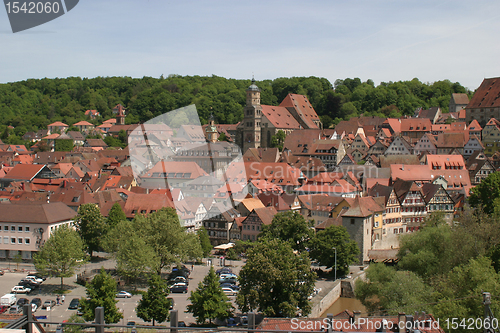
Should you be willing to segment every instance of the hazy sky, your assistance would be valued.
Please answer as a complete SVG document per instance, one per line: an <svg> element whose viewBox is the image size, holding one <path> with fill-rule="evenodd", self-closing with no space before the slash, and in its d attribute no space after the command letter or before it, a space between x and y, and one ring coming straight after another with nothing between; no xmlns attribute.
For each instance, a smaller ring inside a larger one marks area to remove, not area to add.
<svg viewBox="0 0 500 333"><path fill-rule="evenodd" d="M64 16L32 29L12 34L5 9L0 8L0 82L12 82L31 78L80 76L85 77L107 76L156 77L172 74L187 75L215 75L230 78L248 79L254 74L257 80L297 76L315 76L328 78L332 84L337 79L359 77L363 82L370 78L376 83L417 78L424 82L432 82L445 79L460 83L474 91L484 78L500 76L500 46L498 34L500 30L500 1L451 1L326 0L322 1L255 1L123 0L80 0L79 4Z"/></svg>

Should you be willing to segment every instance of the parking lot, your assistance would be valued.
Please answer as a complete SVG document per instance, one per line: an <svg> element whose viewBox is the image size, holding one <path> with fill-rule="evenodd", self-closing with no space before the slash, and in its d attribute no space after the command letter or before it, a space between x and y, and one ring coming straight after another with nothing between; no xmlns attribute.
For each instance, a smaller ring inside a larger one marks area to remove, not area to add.
<svg viewBox="0 0 500 333"><path fill-rule="evenodd" d="M65 303L54 307L49 310L38 308L34 314L38 317L46 316L46 319L39 319L40 321L61 322L68 319L77 310L72 310L68 309L68 305L73 298L80 298L86 296L86 290L83 286L76 284L76 276L64 279L64 287L71 292L65 294ZM193 271L189 277L188 293L185 294L175 293L168 295L174 299L174 310L178 310L179 316L179 321L183 321L187 323L192 323L196 321L190 313L185 312L189 303L188 299L190 292L195 290L198 285L209 271L209 267L205 265L195 265ZM60 288L60 278L48 278L40 287L27 295L18 293L17 298L26 298L30 300L36 297L41 298L42 303L49 299L56 301L57 294L54 292ZM4 275L0 277L0 295L10 293L12 288L30 271L34 271L32 265L25 264L20 267L26 270L25 272L10 272L4 263L0 263L0 269L6 269ZM140 295L135 295L130 298L117 298L118 302L117 307L122 311L124 319L119 323L125 325L129 321L135 321L138 325L147 324L136 316L135 309L141 297ZM92 266L82 267L82 271L85 269L95 269L101 266L108 268L114 267L114 263L110 260L99 263ZM243 264L241 261L228 261L225 265L232 268L235 273L238 274ZM131 291L134 288L125 286L123 290ZM230 299L234 302L235 297L231 295ZM218 264L218 260L213 260L213 264ZM215 269L221 266L215 265ZM187 266L191 269L191 265Z"/></svg>

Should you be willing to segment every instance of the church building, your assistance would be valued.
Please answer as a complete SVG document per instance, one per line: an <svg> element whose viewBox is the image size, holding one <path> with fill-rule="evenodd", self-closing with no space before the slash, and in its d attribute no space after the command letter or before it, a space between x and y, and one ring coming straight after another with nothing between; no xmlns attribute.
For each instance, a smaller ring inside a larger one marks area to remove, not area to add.
<svg viewBox="0 0 500 333"><path fill-rule="evenodd" d="M280 130L284 131L287 135L293 131L299 129L314 129L323 128L319 117L305 95L288 94L279 106L263 105L260 104L260 90L256 85L254 79L246 91L246 105L244 109L244 117L237 127L237 134L236 139L243 152L247 152L248 148L271 147L271 138Z"/></svg>

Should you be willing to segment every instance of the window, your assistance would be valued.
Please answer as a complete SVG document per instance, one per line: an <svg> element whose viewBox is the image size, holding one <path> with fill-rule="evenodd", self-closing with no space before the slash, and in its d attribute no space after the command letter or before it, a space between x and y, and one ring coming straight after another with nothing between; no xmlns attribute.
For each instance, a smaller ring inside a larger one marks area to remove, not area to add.
<svg viewBox="0 0 500 333"><path fill-rule="evenodd" d="M12 237L11 240L11 244L15 244L16 242L16 238Z"/></svg>
<svg viewBox="0 0 500 333"><path fill-rule="evenodd" d="M4 227L4 231L8 231L9 229L8 225L5 225Z"/></svg>
<svg viewBox="0 0 500 333"><path fill-rule="evenodd" d="M25 227L25 232L29 232L30 231L30 227L28 226Z"/></svg>
<svg viewBox="0 0 500 333"><path fill-rule="evenodd" d="M18 244L23 244L23 238L18 238Z"/></svg>
<svg viewBox="0 0 500 333"><path fill-rule="evenodd" d="M18 226L18 231L21 232L23 231L23 227L22 226Z"/></svg>
<svg viewBox="0 0 500 333"><path fill-rule="evenodd" d="M28 245L30 244L30 238L25 238L25 244Z"/></svg>
<svg viewBox="0 0 500 333"><path fill-rule="evenodd" d="M355 219L351 219L350 222L351 224L355 224Z"/></svg>
<svg viewBox="0 0 500 333"><path fill-rule="evenodd" d="M9 237L4 237L4 244L8 244L9 240Z"/></svg>
<svg viewBox="0 0 500 333"><path fill-rule="evenodd" d="M15 226L11 226L11 231L14 232L16 231L16 227Z"/></svg>

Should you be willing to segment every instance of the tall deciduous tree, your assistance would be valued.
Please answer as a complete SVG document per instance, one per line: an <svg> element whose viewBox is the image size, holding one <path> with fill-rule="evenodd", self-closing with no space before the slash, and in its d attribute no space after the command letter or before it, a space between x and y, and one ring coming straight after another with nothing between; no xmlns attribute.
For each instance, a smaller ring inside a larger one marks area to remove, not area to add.
<svg viewBox="0 0 500 333"><path fill-rule="evenodd" d="M305 250L306 245L313 235L312 225L305 220L304 217L297 212L293 211L288 211L283 213L279 213L275 215L270 225L264 225L260 238L274 239L277 238L289 242L294 249L300 251Z"/></svg>
<svg viewBox="0 0 500 333"><path fill-rule="evenodd" d="M92 281L87 284L87 298L80 299L80 304L84 319L90 321L94 319L95 315L95 309L98 307L104 307L104 318L106 323L117 323L123 316L116 306L117 300L115 299L116 291L116 282L111 275L105 272L104 268L101 268L100 273L94 277Z"/></svg>
<svg viewBox="0 0 500 333"><path fill-rule="evenodd" d="M126 216L118 202L116 202L111 208L108 215L107 222L108 228L112 228L116 226L121 221L122 221L126 220Z"/></svg>
<svg viewBox="0 0 500 333"><path fill-rule="evenodd" d="M152 274L148 282L149 286L147 292L143 293L142 297L136 309L137 316L145 321L152 321L153 327L156 322L161 323L166 321L169 315L170 302L167 298L169 291L167 284L159 275Z"/></svg>
<svg viewBox="0 0 500 333"><path fill-rule="evenodd" d="M500 198L500 172L494 172L484 179L477 185L471 189L471 194L469 198L469 203L474 207L481 207L488 214L492 214L494 211L498 203L498 200L495 204L495 200Z"/></svg>
<svg viewBox="0 0 500 333"><path fill-rule="evenodd" d="M47 241L43 245L39 252L34 255L34 263L37 270L43 274L61 278L61 290L63 287L64 277L70 277L75 274L75 270L83 264L86 257L84 249L84 245L80 237L76 231L66 225L62 225L54 230Z"/></svg>
<svg viewBox="0 0 500 333"><path fill-rule="evenodd" d="M207 232L205 228L203 227L202 227L197 231L200 242L201 247L203 252L203 256L205 257L209 255L212 249L212 245L211 245L209 237Z"/></svg>
<svg viewBox="0 0 500 333"><path fill-rule="evenodd" d="M202 254L199 238L195 233L189 233L181 226L175 209L171 208L164 208L147 216L139 215L135 217L133 222L135 230L141 234L146 244L153 250L158 261L158 273L160 273L162 268L177 262L185 261L189 259L200 258Z"/></svg>
<svg viewBox="0 0 500 333"><path fill-rule="evenodd" d="M93 252L100 250L100 239L107 233L105 219L101 214L98 206L94 204L84 204L79 207L77 216L75 219L77 230L87 247L87 252L92 256Z"/></svg>
<svg viewBox="0 0 500 333"><path fill-rule="evenodd" d="M316 274L310 270L310 260L305 252L296 254L293 250L290 243L277 239L269 240L263 239L247 252L248 259L239 276L240 290L237 296L237 304L242 312L258 310L266 316L277 317L295 317L298 308L304 316L312 311L308 298L313 291Z"/></svg>
<svg viewBox="0 0 500 333"><path fill-rule="evenodd" d="M188 312L192 313L198 323L205 323L208 318L211 324L213 319L225 319L231 317L232 306L230 301L223 291L218 281L218 278L212 266L209 272L205 277L203 281L199 283L198 287L195 291L191 292L189 299L192 302L187 307Z"/></svg>
<svg viewBox="0 0 500 333"><path fill-rule="evenodd" d="M336 263L337 271L341 274L346 274L349 270L349 266L357 261L357 256L360 251L355 241L351 239L345 227L341 226L331 226L323 230L318 232L311 240L309 244L311 259L317 260L321 265L334 268ZM336 250L336 259L335 256L335 252L334 247Z"/></svg>

